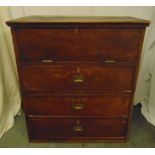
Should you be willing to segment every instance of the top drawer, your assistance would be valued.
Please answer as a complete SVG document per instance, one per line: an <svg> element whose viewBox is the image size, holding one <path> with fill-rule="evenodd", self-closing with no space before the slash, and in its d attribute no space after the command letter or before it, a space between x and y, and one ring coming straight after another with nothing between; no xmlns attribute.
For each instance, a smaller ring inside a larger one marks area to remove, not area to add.
<svg viewBox="0 0 155 155"><path fill-rule="evenodd" d="M87 27L71 27L65 28L16 28L14 32L16 39L18 47L21 53L21 59L26 61L27 60L31 60L40 61L43 59L51 59L54 61L102 61L106 60L127 61L136 61L136 58L139 44L141 29L139 28L116 28L118 27L112 28L103 28L95 27L97 28Z"/></svg>

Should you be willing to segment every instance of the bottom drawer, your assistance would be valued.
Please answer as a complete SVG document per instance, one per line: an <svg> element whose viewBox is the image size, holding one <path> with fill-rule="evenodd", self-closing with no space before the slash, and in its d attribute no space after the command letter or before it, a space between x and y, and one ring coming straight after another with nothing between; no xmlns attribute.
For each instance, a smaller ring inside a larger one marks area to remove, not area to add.
<svg viewBox="0 0 155 155"><path fill-rule="evenodd" d="M27 118L27 124L29 133L29 137L31 141L48 141L52 140L59 141L66 140L64 141L73 140L77 140L79 141L92 139L95 140L102 139L106 139L111 138L109 139L125 138L126 134L126 120L124 119L105 119L101 117L31 117Z"/></svg>

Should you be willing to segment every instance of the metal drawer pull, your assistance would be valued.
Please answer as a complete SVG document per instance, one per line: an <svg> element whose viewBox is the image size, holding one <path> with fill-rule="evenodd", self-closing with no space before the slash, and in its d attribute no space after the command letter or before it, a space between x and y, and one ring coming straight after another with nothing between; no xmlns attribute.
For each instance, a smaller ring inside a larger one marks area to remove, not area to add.
<svg viewBox="0 0 155 155"><path fill-rule="evenodd" d="M103 62L108 63L116 63L118 61L114 60L106 60Z"/></svg>
<svg viewBox="0 0 155 155"><path fill-rule="evenodd" d="M78 125L76 126L74 126L73 129L75 132L82 132L84 130L82 126Z"/></svg>
<svg viewBox="0 0 155 155"><path fill-rule="evenodd" d="M44 63L50 63L54 61L49 59L48 59L44 59L40 61Z"/></svg>
<svg viewBox="0 0 155 155"><path fill-rule="evenodd" d="M73 76L73 82L76 83L80 83L84 82L84 78L83 75L80 74L78 75Z"/></svg>
<svg viewBox="0 0 155 155"><path fill-rule="evenodd" d="M77 104L79 103L75 104L73 104L72 107L72 109L77 110L81 110L85 108L85 105L83 104L79 104L81 103Z"/></svg>

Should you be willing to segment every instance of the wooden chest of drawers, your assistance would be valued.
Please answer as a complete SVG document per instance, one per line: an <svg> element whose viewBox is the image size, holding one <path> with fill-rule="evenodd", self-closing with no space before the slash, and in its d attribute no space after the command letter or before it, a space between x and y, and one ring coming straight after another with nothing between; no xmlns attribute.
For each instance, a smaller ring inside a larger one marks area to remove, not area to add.
<svg viewBox="0 0 155 155"><path fill-rule="evenodd" d="M29 138L31 142L64 141L73 141L77 142L86 141L123 141L127 140L132 108L132 97L135 89L141 50L146 26L149 26L149 21L128 17L49 17L29 16L6 22L11 28L12 34L21 89L23 106L25 113Z"/></svg>

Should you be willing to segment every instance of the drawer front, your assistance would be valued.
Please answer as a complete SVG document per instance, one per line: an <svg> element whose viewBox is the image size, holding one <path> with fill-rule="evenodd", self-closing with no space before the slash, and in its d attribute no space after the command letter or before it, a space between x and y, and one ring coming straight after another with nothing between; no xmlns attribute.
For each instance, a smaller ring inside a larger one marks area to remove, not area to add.
<svg viewBox="0 0 155 155"><path fill-rule="evenodd" d="M119 67L103 66L85 65L81 65L77 66L73 64L74 65L53 65L46 67L48 66L23 66L22 69L22 73L23 87L24 91L42 91L63 92L82 92L86 91L90 92L103 91L128 91L132 90L132 83L134 72L134 68L132 67L122 67L124 66Z"/></svg>
<svg viewBox="0 0 155 155"><path fill-rule="evenodd" d="M97 138L106 137L104 138L119 137L125 137L126 131L126 121L123 119L111 119L95 118L91 117L81 118L83 117L71 118L73 117L68 118L58 117L60 118L52 117L41 117L35 118L37 117L30 117L32 118L27 118L28 127L30 139L33 140L50 140L61 139L59 140L70 138L77 138L81 139L92 137Z"/></svg>
<svg viewBox="0 0 155 155"><path fill-rule="evenodd" d="M25 96L23 100L25 112L30 115L34 115L39 116L43 115L48 116L95 116L114 117L128 117L128 109L130 101L130 96L124 95L117 95L119 96L111 95L71 95L64 96L62 95L59 95L55 96Z"/></svg>
<svg viewBox="0 0 155 155"><path fill-rule="evenodd" d="M51 59L54 61L100 61L107 60L130 61L134 61L136 60L139 43L141 29L135 28L16 28L15 33L17 44L21 52L22 60L34 60Z"/></svg>

